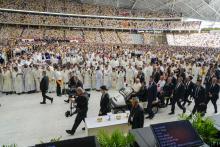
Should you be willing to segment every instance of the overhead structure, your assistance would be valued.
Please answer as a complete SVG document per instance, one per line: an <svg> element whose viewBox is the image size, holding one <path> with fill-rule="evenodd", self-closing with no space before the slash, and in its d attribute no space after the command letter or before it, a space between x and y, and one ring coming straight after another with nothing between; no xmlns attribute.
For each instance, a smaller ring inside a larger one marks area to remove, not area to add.
<svg viewBox="0 0 220 147"><path fill-rule="evenodd" d="M152 11L164 11L173 12L173 11L177 13L182 14L183 17L213 21L219 21L220 23L220 0L80 0L82 3L86 3L104 5L110 5L116 7L131 9L135 10L135 9L139 10Z"/></svg>

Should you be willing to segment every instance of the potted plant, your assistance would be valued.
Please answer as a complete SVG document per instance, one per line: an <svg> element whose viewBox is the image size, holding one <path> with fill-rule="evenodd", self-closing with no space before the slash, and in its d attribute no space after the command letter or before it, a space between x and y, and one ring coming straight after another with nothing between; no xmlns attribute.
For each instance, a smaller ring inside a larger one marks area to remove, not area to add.
<svg viewBox="0 0 220 147"><path fill-rule="evenodd" d="M57 142L61 140L62 136L59 137L50 139L50 143L55 142ZM45 141L44 143L41 139L40 143L42 144L45 143Z"/></svg>
<svg viewBox="0 0 220 147"><path fill-rule="evenodd" d="M2 145L2 147L17 147L17 144L12 144L10 145Z"/></svg>
<svg viewBox="0 0 220 147"><path fill-rule="evenodd" d="M113 131L113 133L109 135L106 131L102 130L98 133L97 138L97 139L101 147L132 147L135 140L134 136L131 134L130 133L126 135L124 135L122 131L117 130Z"/></svg>
<svg viewBox="0 0 220 147"><path fill-rule="evenodd" d="M180 115L179 118L179 119L184 120L189 120L191 123L193 127L201 137L205 143L211 146L213 146L220 145L219 131L215 128L214 123L214 122L211 118L205 117L201 117L203 116L199 113L196 113L196 114L192 116L188 116L184 114Z"/></svg>

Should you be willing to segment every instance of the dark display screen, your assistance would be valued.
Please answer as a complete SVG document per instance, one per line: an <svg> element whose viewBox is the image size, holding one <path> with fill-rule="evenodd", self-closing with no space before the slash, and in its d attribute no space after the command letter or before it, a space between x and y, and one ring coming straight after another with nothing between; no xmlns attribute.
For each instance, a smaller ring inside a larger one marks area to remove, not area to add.
<svg viewBox="0 0 220 147"><path fill-rule="evenodd" d="M203 145L203 142L197 133L194 129L189 121L185 121L185 120L183 121L179 121L164 123L157 124L151 125L151 128L158 143L159 147L194 147Z"/></svg>

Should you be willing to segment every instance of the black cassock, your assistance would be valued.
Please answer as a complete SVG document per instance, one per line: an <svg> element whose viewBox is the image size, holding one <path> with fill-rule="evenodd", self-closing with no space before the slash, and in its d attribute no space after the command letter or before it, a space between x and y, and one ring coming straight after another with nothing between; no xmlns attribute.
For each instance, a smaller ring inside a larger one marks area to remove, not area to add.
<svg viewBox="0 0 220 147"><path fill-rule="evenodd" d="M106 115L108 115L106 114L110 112L110 107L109 100L110 102L109 98L109 94L107 93L106 93L101 96L100 107L100 112L99 116Z"/></svg>
<svg viewBox="0 0 220 147"><path fill-rule="evenodd" d="M144 122L144 113L143 108L140 107L140 105L136 106L138 107L132 108L132 109L128 119L128 122L132 125L132 129L141 128L143 128Z"/></svg>

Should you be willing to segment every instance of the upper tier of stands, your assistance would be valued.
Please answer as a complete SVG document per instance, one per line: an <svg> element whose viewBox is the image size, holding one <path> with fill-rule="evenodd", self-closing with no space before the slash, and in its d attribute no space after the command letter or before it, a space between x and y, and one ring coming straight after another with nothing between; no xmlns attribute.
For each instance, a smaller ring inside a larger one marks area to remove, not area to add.
<svg viewBox="0 0 220 147"><path fill-rule="evenodd" d="M74 14L93 15L114 16L118 16L139 17L151 18L155 17L164 18L181 17L181 15L173 12L172 13L166 12L149 12L137 10L125 9L121 9L110 6L103 6L87 4L83 4L75 2L72 0L1 0L0 3L0 8L16 9L23 10L39 11L44 12L52 12L67 13Z"/></svg>

